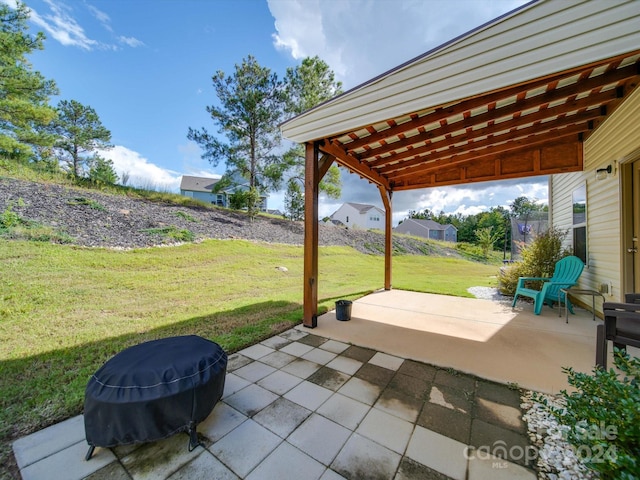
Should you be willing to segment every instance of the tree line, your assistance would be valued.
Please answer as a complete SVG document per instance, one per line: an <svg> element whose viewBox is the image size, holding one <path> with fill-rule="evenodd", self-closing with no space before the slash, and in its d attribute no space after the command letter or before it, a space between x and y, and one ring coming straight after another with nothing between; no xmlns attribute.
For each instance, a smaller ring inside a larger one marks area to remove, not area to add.
<svg viewBox="0 0 640 480"><path fill-rule="evenodd" d="M76 179L87 178L95 182L116 183L118 179L112 162L99 156L97 150L110 148L111 132L103 126L94 109L75 100L60 100L56 106L50 105L50 97L59 94L55 81L45 78L32 68L27 56L35 51L44 49L45 36L41 31L32 37L28 32L27 21L29 17L29 8L23 3L18 3L14 9L0 2L0 155L7 159L26 163L31 162L49 171L58 171L62 168Z"/></svg>
<svg viewBox="0 0 640 480"><path fill-rule="evenodd" d="M457 241L479 245L483 250L485 255L491 250L501 250L506 252L511 250L511 218L527 221L531 219L536 213L548 211L548 206L539 204L535 200L521 195L513 201L508 209L501 206L493 207L488 211L470 215L456 214L436 213L428 208L421 211L410 210L407 218L414 219L432 220L443 225L451 224L457 228Z"/></svg>
<svg viewBox="0 0 640 480"><path fill-rule="evenodd" d="M297 67L288 69L282 80L268 68L261 66L253 56L249 55L236 65L232 75L219 70L211 77L217 103L206 107L217 130L212 133L206 128L188 128L187 138L197 143L203 150L202 157L215 166L224 161L226 170L216 189L235 189L234 199L235 205L247 208L250 214L255 214L260 196L271 191L279 190L286 184L285 209L288 217L297 220L303 217L304 149L301 145L283 145L279 129L280 123L342 92L342 86L326 63L317 57L304 59ZM28 33L29 8L22 2L13 8L0 1L0 156L5 159L32 164L49 171L63 170L76 179L87 179L97 182L126 184L129 178L125 172L119 180L110 160L102 158L98 152L111 148L111 132L103 125L94 109L75 100L60 100L56 106L50 105L50 98L59 94L55 81L43 77L41 73L34 71L27 57L36 50L44 49L45 34L39 31L34 37ZM341 192L340 175L337 166L332 166L319 187L330 197L338 198Z"/></svg>

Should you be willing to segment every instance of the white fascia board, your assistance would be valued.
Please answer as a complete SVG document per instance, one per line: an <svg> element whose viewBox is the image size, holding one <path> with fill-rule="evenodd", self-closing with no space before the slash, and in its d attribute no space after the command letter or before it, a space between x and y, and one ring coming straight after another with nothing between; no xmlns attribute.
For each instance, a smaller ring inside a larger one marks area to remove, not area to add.
<svg viewBox="0 0 640 480"><path fill-rule="evenodd" d="M335 135L406 114L448 104L495 90L635 50L640 48L640 1L593 0L585 2L578 0L552 0L535 3L461 39L380 78L357 88L281 125L283 136L295 142L303 142Z"/></svg>

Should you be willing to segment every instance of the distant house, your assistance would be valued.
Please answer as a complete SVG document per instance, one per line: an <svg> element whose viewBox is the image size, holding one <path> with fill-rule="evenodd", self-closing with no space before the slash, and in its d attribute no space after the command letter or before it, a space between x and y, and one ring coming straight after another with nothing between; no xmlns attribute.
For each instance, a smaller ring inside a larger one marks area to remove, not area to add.
<svg viewBox="0 0 640 480"><path fill-rule="evenodd" d="M200 177L190 176L183 175L181 180L180 189L180 194L189 197L209 203L221 206L226 206L223 194L217 194L212 192L215 185L220 179Z"/></svg>
<svg viewBox="0 0 640 480"><path fill-rule="evenodd" d="M372 205L361 204L357 203L345 203L330 216L331 221L336 224L339 222L348 228L375 229L383 230L385 225L385 212L381 209Z"/></svg>
<svg viewBox="0 0 640 480"><path fill-rule="evenodd" d="M408 234L436 240L440 240L452 242L457 242L457 228L451 224L443 225L431 220L407 219L393 229L398 233Z"/></svg>
<svg viewBox="0 0 640 480"><path fill-rule="evenodd" d="M219 206L224 207L229 207L229 196L238 190L248 190L246 183L239 183L215 193L212 191L214 187L221 179L183 175L181 180L180 191L181 195L189 197ZM262 194L261 198L260 211L267 211L267 196Z"/></svg>

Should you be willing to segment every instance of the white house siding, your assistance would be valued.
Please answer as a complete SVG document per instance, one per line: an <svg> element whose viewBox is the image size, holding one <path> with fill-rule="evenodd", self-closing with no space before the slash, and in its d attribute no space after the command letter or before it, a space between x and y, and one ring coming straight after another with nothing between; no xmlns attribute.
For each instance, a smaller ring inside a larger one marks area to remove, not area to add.
<svg viewBox="0 0 640 480"><path fill-rule="evenodd" d="M376 207L373 208L365 213L365 223L367 229L373 229L384 230L385 220L385 213L381 210Z"/></svg>
<svg viewBox="0 0 640 480"><path fill-rule="evenodd" d="M376 207L372 207L366 210L359 209L348 203L345 203L329 217L333 220L338 220L349 228L372 229L384 229L385 221L385 212Z"/></svg>
<svg viewBox="0 0 640 480"><path fill-rule="evenodd" d="M351 228L358 224L356 219L359 215L359 212L355 208L348 204L344 204L330 216L331 219L340 221L349 228Z"/></svg>
<svg viewBox="0 0 640 480"><path fill-rule="evenodd" d="M551 181L551 209L553 213L553 225L563 229L570 229L572 225L572 193L581 183L586 181L587 191L587 220L588 264L580 280L580 287L598 289L600 285L611 282L613 286L612 295L605 298L612 301L622 301L625 293L622 289L622 266L623 258L621 232L621 213L620 174L618 168L614 175L602 180L595 180L595 170L614 163L618 160L629 161L633 153L640 149L640 120L637 115L640 110L640 89L636 89L629 97L598 129L584 144L584 172L552 176Z"/></svg>

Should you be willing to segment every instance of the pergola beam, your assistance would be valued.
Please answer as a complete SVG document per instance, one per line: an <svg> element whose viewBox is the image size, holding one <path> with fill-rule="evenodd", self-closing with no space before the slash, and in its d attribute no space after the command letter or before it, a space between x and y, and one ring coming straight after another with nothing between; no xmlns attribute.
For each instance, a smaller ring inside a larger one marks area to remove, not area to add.
<svg viewBox="0 0 640 480"><path fill-rule="evenodd" d="M390 185L386 178L385 178L361 162L356 158L348 153L341 147L329 141L325 141L320 145L320 149L324 152L334 157L336 161L366 179L377 185L382 186L388 190L390 190Z"/></svg>
<svg viewBox="0 0 640 480"><path fill-rule="evenodd" d="M504 143L488 146L457 155L452 152L447 156L442 156L431 162L427 163L423 158L421 163L417 161L413 165L394 171L385 172L394 183L405 177L414 175L418 172L423 173L428 173L432 171L457 167L463 167L465 163L475 162L485 157L494 156L514 150L529 149L538 145L554 141L561 138L573 136L577 138L578 134L589 130L588 122L584 121L580 124L552 130L545 133L514 138L505 137ZM598 115L586 116L590 120L598 118ZM493 137L493 143L500 141Z"/></svg>
<svg viewBox="0 0 640 480"><path fill-rule="evenodd" d="M578 72L564 72L551 78L541 79L505 90L463 101L454 105L439 109L425 115L380 131L345 144L350 153L367 145L372 145L388 138L421 128L444 119L482 108L508 98L524 95L529 91L538 89L576 75ZM597 89L610 84L626 81L638 75L638 66L634 64L618 69L611 70L603 74L519 101L507 106L495 109L476 116L471 116L462 123L460 128L465 128L468 123L474 124L481 121L489 121L530 109L540 104L551 103ZM415 142L419 141L420 137L411 137ZM378 153L378 149L374 148L370 151Z"/></svg>
<svg viewBox="0 0 640 480"><path fill-rule="evenodd" d="M382 199L383 205L385 209L385 263L384 286L385 290L391 290L392 278L392 196L393 192L388 190L381 186L378 186Z"/></svg>

